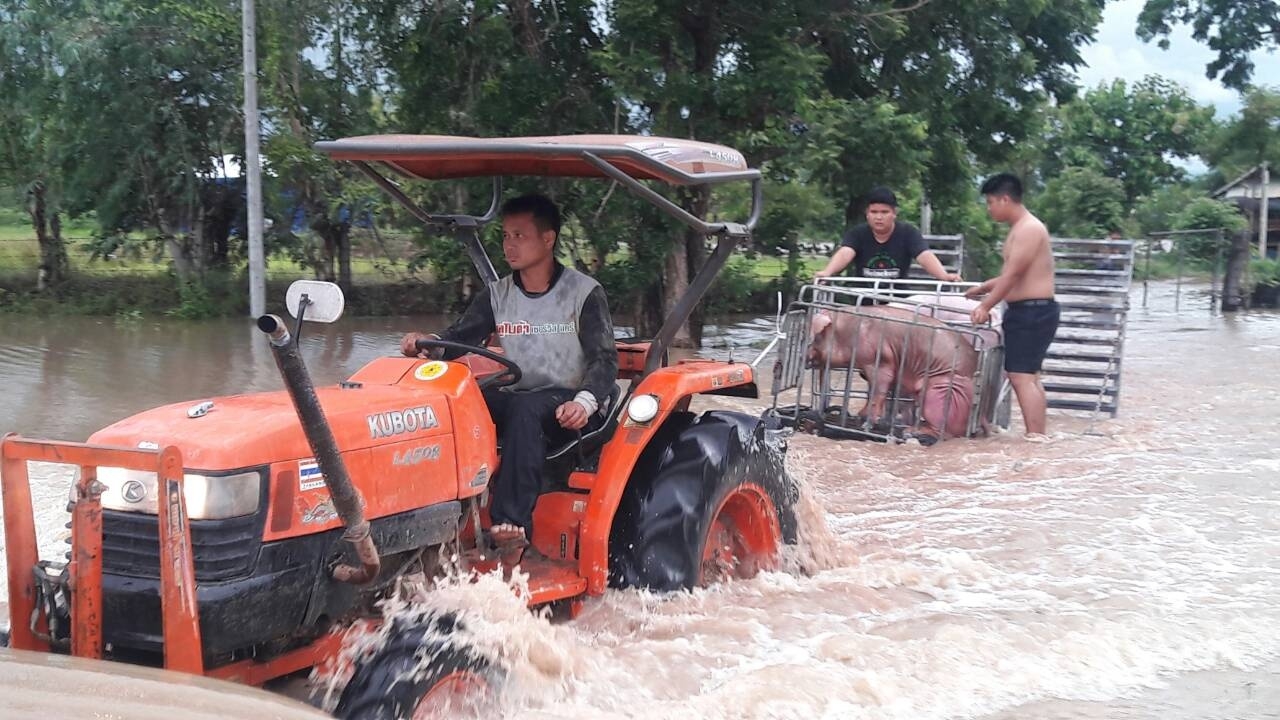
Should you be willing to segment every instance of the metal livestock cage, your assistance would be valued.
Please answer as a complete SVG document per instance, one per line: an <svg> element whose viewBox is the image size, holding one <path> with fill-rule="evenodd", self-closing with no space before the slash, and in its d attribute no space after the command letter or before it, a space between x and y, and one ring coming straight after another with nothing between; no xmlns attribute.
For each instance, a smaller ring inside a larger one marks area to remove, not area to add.
<svg viewBox="0 0 1280 720"><path fill-rule="evenodd" d="M914 437L927 444L947 435L955 390L971 387L962 434L967 437L985 433L992 426L1009 427L1011 389L1003 373L1003 346L997 309L990 324L974 327L969 316L975 302L965 299L962 292L977 283L947 283L934 280L854 278L824 278L805 286L780 321L781 340L774 369L772 414L801 431L815 431L827 437L899 442ZM814 317L822 312L837 321L842 315L858 318L851 336L838 340L848 343L849 362L833 363L830 355L811 357ZM943 433L933 433L920 407L927 391L944 392ZM884 371L868 378L859 366L887 367L892 376L886 383ZM859 414L857 403L866 411L876 400L885 410L875 416ZM908 372L908 357L913 358L916 370ZM894 317L885 317L885 308L893 308ZM860 340L863 362L856 361Z"/></svg>

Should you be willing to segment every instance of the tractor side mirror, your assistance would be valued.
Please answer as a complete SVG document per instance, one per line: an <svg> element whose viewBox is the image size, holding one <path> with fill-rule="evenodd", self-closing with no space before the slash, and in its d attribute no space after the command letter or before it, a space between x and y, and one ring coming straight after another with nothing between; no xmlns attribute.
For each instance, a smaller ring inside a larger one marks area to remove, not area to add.
<svg viewBox="0 0 1280 720"><path fill-rule="evenodd" d="M345 305L345 297L340 287L334 283L311 280L299 280L291 283L286 296L286 305L289 312L294 318L314 322L331 323L341 318Z"/></svg>

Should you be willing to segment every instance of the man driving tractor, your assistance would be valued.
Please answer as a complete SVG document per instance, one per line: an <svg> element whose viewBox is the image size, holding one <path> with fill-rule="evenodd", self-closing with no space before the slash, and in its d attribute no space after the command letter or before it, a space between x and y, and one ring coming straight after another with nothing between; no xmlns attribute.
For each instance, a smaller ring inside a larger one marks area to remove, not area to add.
<svg viewBox="0 0 1280 720"><path fill-rule="evenodd" d="M555 260L554 254L562 221L557 205L543 195L531 194L510 199L501 207L504 257L513 272L480 292L456 322L440 334L406 333L400 349L405 356L438 355L450 360L462 353L437 349L421 352L416 342L432 338L470 345L482 345L494 333L505 355L522 369L521 379L513 385L485 390L484 396L500 437L503 458L493 480L490 507L492 542L502 550L524 546L532 535L532 519L541 484L541 473L549 441L583 430L610 396L618 370L618 356L605 292L596 280Z"/></svg>

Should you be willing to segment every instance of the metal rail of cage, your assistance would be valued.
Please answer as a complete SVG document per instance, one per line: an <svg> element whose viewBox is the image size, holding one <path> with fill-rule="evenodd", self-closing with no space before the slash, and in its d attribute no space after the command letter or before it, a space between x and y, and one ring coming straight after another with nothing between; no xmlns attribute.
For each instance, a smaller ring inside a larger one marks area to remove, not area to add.
<svg viewBox="0 0 1280 720"><path fill-rule="evenodd" d="M934 280L843 278L826 278L803 287L782 320L782 339L774 369L773 413L787 423L831 437L895 442L919 435L924 419L911 394L903 392L901 363L887 394L884 417L890 421L876 423L850 409L851 401L867 402L878 389L855 368L832 367L828 357L821 367L807 367L811 324L815 312L869 314L862 309L875 304L911 310L911 318L903 320L875 316L882 334L891 323L931 326L928 363L932 361L933 345L939 332L953 332L967 341L977 354L973 378L973 396L966 422L966 436L972 436L993 425L1008 428L1011 393L1002 371L1003 351L999 330L990 326L973 327L966 312L947 302L961 296L959 292L978 283L953 283ZM877 363L883 350L883 340L877 340ZM935 326L923 319L942 321L943 327ZM948 389L948 396L957 378L952 375ZM857 347L857 333L851 342ZM950 419L944 415L944 429ZM779 403L794 399L792 405Z"/></svg>

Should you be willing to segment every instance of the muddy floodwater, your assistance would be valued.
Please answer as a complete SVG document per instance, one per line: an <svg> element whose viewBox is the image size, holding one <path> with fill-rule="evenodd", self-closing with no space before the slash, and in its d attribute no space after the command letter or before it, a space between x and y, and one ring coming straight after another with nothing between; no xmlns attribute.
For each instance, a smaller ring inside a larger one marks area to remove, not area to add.
<svg viewBox="0 0 1280 720"><path fill-rule="evenodd" d="M1174 312L1173 287L1161 285L1130 315L1119 418L1098 420L1051 410L1048 443L1026 443L1017 414L1011 431L990 438L949 441L927 449L795 436L789 465L805 486L805 545L793 551L787 571L672 597L627 591L589 602L577 620L555 624L531 615L494 579L447 598L488 619L482 629L512 669L503 715L515 718L884 718L1103 719L1280 718L1280 315L1213 316L1202 291L1184 289L1180 312ZM0 317L0 431L80 441L100 426L156 404L281 387L269 352L246 320L199 323ZM440 319L348 319L304 336L304 353L318 382L335 382L393 347L406 330L439 327ZM751 359L767 340L769 320L747 318L711 329L709 356ZM52 549L65 519L66 472L33 471L42 539ZM701 400L695 408L730 407L759 413L768 401Z"/></svg>

